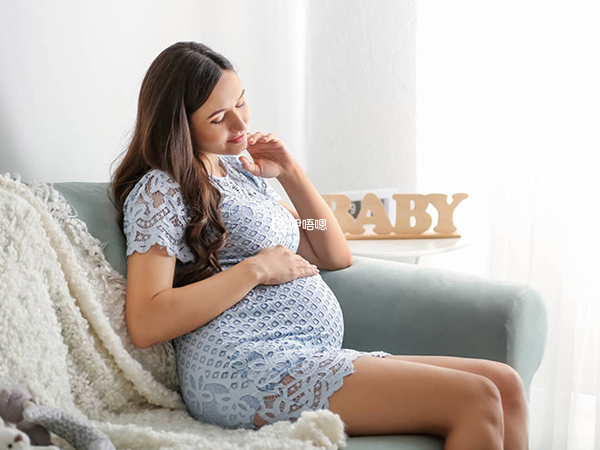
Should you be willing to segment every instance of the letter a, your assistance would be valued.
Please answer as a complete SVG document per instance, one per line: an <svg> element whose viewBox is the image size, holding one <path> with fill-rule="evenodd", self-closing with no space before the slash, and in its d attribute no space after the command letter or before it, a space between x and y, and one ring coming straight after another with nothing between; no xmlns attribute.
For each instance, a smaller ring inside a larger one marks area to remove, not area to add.
<svg viewBox="0 0 600 450"><path fill-rule="evenodd" d="M377 234L390 234L393 229L386 211L380 199L374 193L367 193L364 197L359 214L356 221L364 228L364 224L374 224L373 232ZM371 211L372 216L367 216L367 211Z"/></svg>

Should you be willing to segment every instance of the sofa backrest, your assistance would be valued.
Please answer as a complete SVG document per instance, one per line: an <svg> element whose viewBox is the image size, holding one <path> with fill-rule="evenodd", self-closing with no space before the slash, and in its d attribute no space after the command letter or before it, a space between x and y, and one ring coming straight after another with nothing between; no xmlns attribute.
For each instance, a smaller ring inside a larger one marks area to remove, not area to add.
<svg viewBox="0 0 600 450"><path fill-rule="evenodd" d="M108 182L62 182L60 183L53 183L53 187L62 194L75 211L79 219L86 223L89 233L101 241L104 246L103 251L106 258L113 268L126 277L127 268L125 235L117 223L117 212L112 202L113 196Z"/></svg>

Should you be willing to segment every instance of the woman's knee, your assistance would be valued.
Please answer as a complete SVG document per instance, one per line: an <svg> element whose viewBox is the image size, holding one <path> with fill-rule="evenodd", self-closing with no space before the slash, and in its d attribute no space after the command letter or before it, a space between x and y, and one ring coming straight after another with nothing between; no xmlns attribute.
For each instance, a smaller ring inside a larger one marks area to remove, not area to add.
<svg viewBox="0 0 600 450"><path fill-rule="evenodd" d="M518 372L508 364L498 362L496 363L497 371L500 374L496 377L500 380L496 381L501 393L503 404L507 407L527 407L527 400L525 388L522 378Z"/></svg>
<svg viewBox="0 0 600 450"><path fill-rule="evenodd" d="M472 384L472 400L469 407L459 419L459 423L468 420L475 420L482 424L488 424L499 430L503 430L504 426L504 417L501 394L497 385L487 377L473 374L471 378Z"/></svg>

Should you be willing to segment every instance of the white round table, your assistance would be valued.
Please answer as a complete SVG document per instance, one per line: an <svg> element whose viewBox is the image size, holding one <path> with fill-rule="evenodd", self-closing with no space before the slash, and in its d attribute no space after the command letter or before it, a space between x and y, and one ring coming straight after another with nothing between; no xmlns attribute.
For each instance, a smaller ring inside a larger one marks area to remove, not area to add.
<svg viewBox="0 0 600 450"><path fill-rule="evenodd" d="M463 237L458 238L414 239L393 239L347 240L353 255L360 256L418 264L420 257L433 255L466 247L470 243Z"/></svg>

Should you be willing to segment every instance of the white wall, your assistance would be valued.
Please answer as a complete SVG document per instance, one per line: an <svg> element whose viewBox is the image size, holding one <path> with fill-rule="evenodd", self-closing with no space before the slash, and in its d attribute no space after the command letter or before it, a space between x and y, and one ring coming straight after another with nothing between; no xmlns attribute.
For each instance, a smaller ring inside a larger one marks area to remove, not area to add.
<svg viewBox="0 0 600 450"><path fill-rule="evenodd" d="M26 0L0 4L0 166L1 173L17 171L26 182L33 178L50 181L109 181L111 163L125 148L134 125L139 89L145 72L154 58L166 47L180 40L194 40L205 43L231 60L246 88L252 115L251 129L272 131L281 136L290 147L296 149L301 133L297 98L301 92L298 63L288 48L295 48L303 33L294 13L303 2L294 2L287 5L277 1L228 1L226 6L218 2L174 1L80 2L76 1L44 2Z"/></svg>
<svg viewBox="0 0 600 450"><path fill-rule="evenodd" d="M45 2L27 0L0 3L0 173L19 172L24 181L109 181L112 163L126 147L134 124L139 88L147 67L162 50L176 41L193 40L205 43L231 60L246 88L251 111L250 131L272 132L281 137L305 169L320 192L387 187L414 190L415 110L414 51L415 3L409 2L316 1L232 0L225 2L181 0L173 1L80 2L72 0ZM272 186L286 197L279 184L273 180Z"/></svg>
<svg viewBox="0 0 600 450"><path fill-rule="evenodd" d="M308 14L309 31L307 45L307 150L310 173L320 192L332 192L338 190L396 188L403 192L415 192L416 115L415 48L416 2L391 0L366 1L329 0L311 2Z"/></svg>

